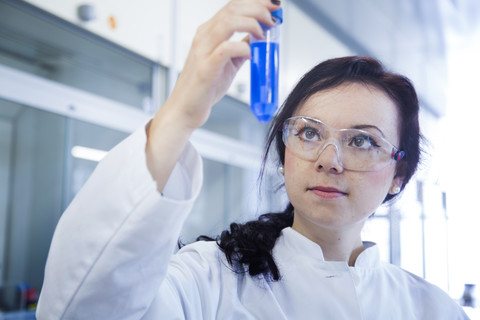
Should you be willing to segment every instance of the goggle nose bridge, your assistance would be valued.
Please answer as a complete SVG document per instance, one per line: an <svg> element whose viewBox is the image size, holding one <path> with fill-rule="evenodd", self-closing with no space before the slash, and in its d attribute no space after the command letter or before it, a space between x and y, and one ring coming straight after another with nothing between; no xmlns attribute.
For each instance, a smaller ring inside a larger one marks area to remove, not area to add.
<svg viewBox="0 0 480 320"><path fill-rule="evenodd" d="M318 149L317 153L316 154L317 160L325 150L328 146L332 145L334 148L336 152L337 161L340 163L343 163L342 158L341 148L339 148L337 144L338 142L336 138L337 137L332 137L330 136L324 143L322 147Z"/></svg>

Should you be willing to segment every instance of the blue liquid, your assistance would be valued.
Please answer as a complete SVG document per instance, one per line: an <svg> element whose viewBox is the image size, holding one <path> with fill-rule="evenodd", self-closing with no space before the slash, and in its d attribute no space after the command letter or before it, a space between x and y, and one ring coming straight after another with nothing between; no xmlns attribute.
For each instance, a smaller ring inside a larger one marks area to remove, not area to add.
<svg viewBox="0 0 480 320"><path fill-rule="evenodd" d="M279 47L278 43L273 43L257 42L251 44L252 57L251 62L251 95L250 108L259 121L263 123L268 122L272 117L278 107L278 67Z"/></svg>

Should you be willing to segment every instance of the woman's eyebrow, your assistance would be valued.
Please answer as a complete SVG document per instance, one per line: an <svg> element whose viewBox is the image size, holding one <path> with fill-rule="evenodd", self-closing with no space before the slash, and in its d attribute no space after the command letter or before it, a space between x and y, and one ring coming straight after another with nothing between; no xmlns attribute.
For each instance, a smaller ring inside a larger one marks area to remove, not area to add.
<svg viewBox="0 0 480 320"><path fill-rule="evenodd" d="M377 126L364 124L365 125L356 125L350 128L355 129L362 129L360 130L369 129L373 129L377 130L380 133L382 137L386 137L385 136L382 130L379 128Z"/></svg>

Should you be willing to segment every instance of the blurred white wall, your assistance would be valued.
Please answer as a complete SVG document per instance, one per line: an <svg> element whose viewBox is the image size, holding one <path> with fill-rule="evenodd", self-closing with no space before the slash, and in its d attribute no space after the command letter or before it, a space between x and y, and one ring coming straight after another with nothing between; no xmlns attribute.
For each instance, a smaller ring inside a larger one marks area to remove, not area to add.
<svg viewBox="0 0 480 320"><path fill-rule="evenodd" d="M448 193L447 204L450 220L451 231L450 250L451 279L455 287L451 289L458 295L463 291L462 283L472 283L477 285L477 299L480 282L480 272L478 266L480 262L480 253L478 249L480 242L480 200L478 184L480 177L479 163L480 155L480 149L476 147L478 135L480 112L479 78L480 74L480 7L478 1L458 1L447 6L446 19L449 25L448 42L448 68L447 115L441 124L442 132L441 158L446 188Z"/></svg>

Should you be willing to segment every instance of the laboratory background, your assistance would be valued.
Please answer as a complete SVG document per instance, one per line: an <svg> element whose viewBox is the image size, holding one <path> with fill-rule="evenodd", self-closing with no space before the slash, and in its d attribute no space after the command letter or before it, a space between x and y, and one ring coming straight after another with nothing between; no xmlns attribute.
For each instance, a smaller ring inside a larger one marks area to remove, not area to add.
<svg viewBox="0 0 480 320"><path fill-rule="evenodd" d="M91 0L87 2L75 0L0 0L0 319L35 319L34 311L43 280L44 267L54 229L62 213L90 175L105 153L149 119L166 99L181 70L197 27L225 4L227 0ZM359 54L377 57L390 69L406 75L413 81L419 94L426 155L416 176L396 203L378 210L365 226L364 239L378 242L384 259L436 284L463 306L472 319L480 319L478 294L474 288L480 286L480 194L480 120L480 2L476 0L284 0L280 44L280 102L284 99L302 75L319 62L329 58ZM248 61L242 68L225 97L215 106L208 122L193 134L192 142L204 159L204 183L202 192L183 230L181 241L188 244L201 234L214 236L233 222L249 220L268 211L283 210L286 200L282 195L280 178L274 166L267 164L265 181L259 186L258 178L267 126L258 122L249 109L250 72ZM244 36L236 33L234 40Z"/></svg>

